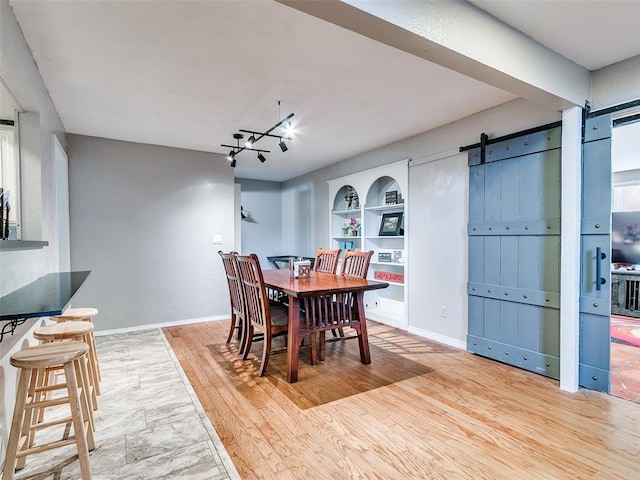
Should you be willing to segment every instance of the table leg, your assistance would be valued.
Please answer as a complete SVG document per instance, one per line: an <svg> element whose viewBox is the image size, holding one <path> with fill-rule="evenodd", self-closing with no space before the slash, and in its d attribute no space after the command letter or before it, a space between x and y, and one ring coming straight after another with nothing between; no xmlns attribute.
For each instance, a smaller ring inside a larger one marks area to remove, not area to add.
<svg viewBox="0 0 640 480"><path fill-rule="evenodd" d="M288 323L287 356L287 379L290 383L294 383L298 381L298 363L299 351L300 307L300 298L289 295Z"/></svg>
<svg viewBox="0 0 640 480"><path fill-rule="evenodd" d="M361 363L366 364L370 364L371 362L367 328L366 322L364 302L364 292L361 291L356 293L356 300L358 313L358 317L360 321L358 338L360 353Z"/></svg>

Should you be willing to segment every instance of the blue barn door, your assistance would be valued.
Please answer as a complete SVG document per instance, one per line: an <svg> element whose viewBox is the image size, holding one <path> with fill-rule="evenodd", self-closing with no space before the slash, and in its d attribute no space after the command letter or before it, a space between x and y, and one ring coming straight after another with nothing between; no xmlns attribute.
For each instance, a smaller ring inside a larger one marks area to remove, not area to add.
<svg viewBox="0 0 640 480"><path fill-rule="evenodd" d="M610 235L611 213L611 137L612 123L611 114L586 118L585 125L582 156L582 204L581 227L581 269L579 382L581 386L605 392L609 392L610 348Z"/></svg>
<svg viewBox="0 0 640 480"><path fill-rule="evenodd" d="M467 349L474 353L554 378L559 378L560 317L559 313L560 257L561 127L556 124L508 136L504 140L489 144L482 142L480 147L469 149L470 182L468 239L469 243L468 320Z"/></svg>

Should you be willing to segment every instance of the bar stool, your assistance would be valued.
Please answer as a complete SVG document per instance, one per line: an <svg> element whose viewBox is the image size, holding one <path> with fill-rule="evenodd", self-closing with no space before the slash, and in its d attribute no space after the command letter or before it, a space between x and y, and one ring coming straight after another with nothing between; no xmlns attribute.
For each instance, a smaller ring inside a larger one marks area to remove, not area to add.
<svg viewBox="0 0 640 480"><path fill-rule="evenodd" d="M13 480L15 469L22 469L26 464L26 456L76 443L82 479L87 480L92 478L88 451L95 449L93 433L89 420L89 408L85 389L81 388L78 383L78 376L82 369L82 360L88 353L89 347L86 343L75 341L55 342L28 347L13 354L10 359L11 365L20 369L16 401L3 471L3 480ZM61 365L64 369L67 396L62 398L44 399L37 394L35 386L40 375L45 375L45 369ZM67 431L61 440L34 446L35 430L61 424L72 424L74 435L69 437ZM55 420L38 424L34 423L35 410L68 403L70 410L70 417Z"/></svg>
<svg viewBox="0 0 640 480"><path fill-rule="evenodd" d="M93 322L92 318L98 315L98 309L91 307L82 307L78 308L70 308L66 310L60 315L49 317L53 320L58 322L75 321L82 321ZM98 358L96 354L95 368L95 372L98 379L101 380L101 376ZM97 352L95 341L94 334L92 331L91 336L91 344L94 352ZM99 386L96 394L100 395Z"/></svg>
<svg viewBox="0 0 640 480"><path fill-rule="evenodd" d="M91 339L93 333L94 327L92 323L84 321L68 321L49 325L38 328L33 334L34 338L45 343L57 341L74 340L82 341L88 344L89 348L87 359L88 381L88 390L91 400L92 410L97 410L98 406L97 397L100 393L99 382L95 365L97 358ZM49 385L49 375L45 375L43 385Z"/></svg>

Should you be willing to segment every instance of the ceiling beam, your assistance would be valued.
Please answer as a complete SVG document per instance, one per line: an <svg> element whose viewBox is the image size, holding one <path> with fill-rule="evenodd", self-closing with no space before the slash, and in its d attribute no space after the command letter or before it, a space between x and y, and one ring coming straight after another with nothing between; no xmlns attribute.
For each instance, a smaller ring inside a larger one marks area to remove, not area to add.
<svg viewBox="0 0 640 480"><path fill-rule="evenodd" d="M552 109L561 110L574 105L583 106L591 94L591 72L572 62L467 2L372 1L362 0L275 0L280 3L429 61Z"/></svg>

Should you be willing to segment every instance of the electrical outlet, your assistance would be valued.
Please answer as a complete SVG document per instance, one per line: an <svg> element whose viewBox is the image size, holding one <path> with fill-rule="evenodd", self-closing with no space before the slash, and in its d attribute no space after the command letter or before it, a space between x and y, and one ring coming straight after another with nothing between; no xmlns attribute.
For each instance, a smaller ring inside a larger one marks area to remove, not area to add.
<svg viewBox="0 0 640 480"><path fill-rule="evenodd" d="M441 306L441 311L440 316L444 318L448 317L447 316L447 307L445 306Z"/></svg>
<svg viewBox="0 0 640 480"><path fill-rule="evenodd" d="M222 236L220 235L214 235L213 243L216 244L222 244Z"/></svg>

